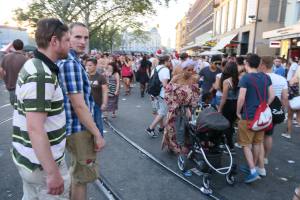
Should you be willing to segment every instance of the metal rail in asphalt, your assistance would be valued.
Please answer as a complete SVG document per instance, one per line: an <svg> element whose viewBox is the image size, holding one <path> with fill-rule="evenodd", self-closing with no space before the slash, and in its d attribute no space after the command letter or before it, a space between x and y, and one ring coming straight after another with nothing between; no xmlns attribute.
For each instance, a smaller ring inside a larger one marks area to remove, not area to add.
<svg viewBox="0 0 300 200"><path fill-rule="evenodd" d="M217 197L218 196L222 197L222 200L228 200L226 198L221 195L216 193L217 192L213 192L213 194L205 194L201 191L203 191L203 187L199 187L199 186L193 183L173 170L164 164L147 151L141 147L118 130L108 121L106 120L103 121L113 130L114 134L115 133L131 145L149 158L157 164L168 171L172 174L177 177L184 182L190 185L201 192L201 194L202 194L216 200L221 200L221 199ZM214 195L214 193L217 195L217 196Z"/></svg>
<svg viewBox="0 0 300 200"><path fill-rule="evenodd" d="M1 106L0 105L0 109L11 106L11 104L6 104Z"/></svg>
<svg viewBox="0 0 300 200"><path fill-rule="evenodd" d="M1 125L13 119L12 117L5 120L1 121L0 120L0 125Z"/></svg>
<svg viewBox="0 0 300 200"><path fill-rule="evenodd" d="M107 198L109 200L121 200L123 199L113 188L105 178L102 174L100 179L99 177L99 179L95 181L96 186L100 189Z"/></svg>

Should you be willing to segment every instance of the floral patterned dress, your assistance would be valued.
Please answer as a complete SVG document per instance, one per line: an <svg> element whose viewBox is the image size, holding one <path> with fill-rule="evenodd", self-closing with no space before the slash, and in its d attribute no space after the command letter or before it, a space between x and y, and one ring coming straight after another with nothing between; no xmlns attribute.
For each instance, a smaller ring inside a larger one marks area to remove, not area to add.
<svg viewBox="0 0 300 200"><path fill-rule="evenodd" d="M196 107L199 100L199 94L200 96L198 84L188 85L183 85L174 83L170 83L166 86L165 91L165 100L168 106L168 111L166 125L162 143L162 150L164 147L168 147L168 149L176 153L178 149L179 145L177 143L176 138L175 123L176 109L183 105L188 106Z"/></svg>

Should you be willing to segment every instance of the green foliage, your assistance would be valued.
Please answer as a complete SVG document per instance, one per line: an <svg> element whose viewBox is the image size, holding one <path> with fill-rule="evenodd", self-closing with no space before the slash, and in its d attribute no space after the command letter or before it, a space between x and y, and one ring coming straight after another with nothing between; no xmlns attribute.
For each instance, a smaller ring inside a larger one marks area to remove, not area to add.
<svg viewBox="0 0 300 200"><path fill-rule="evenodd" d="M21 23L34 27L39 19L47 17L53 17L58 18L67 23L76 21L80 21L86 24L90 30L91 42L91 47L97 47L106 50L112 49L112 46L116 45L120 45L121 37L121 33L128 29L134 31L136 31L137 35L142 35L143 24L139 23L139 18L155 14L154 4L167 5L172 0L34 0L27 8L20 8L15 10L15 19Z"/></svg>

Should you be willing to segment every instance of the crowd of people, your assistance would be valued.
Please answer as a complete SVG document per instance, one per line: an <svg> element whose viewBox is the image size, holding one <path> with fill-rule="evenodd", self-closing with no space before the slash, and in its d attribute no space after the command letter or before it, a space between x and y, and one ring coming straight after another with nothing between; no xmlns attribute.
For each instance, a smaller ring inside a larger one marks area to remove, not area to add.
<svg viewBox="0 0 300 200"><path fill-rule="evenodd" d="M117 118L119 95L131 95L132 83L138 82L140 86L140 97L144 98L147 91L151 102L154 119L145 130L153 139L162 133L162 149L167 149L176 154L187 154L189 150L189 142L178 126L176 117L183 112L190 121L195 107L202 103L211 105L229 121L230 125L224 132L231 153L235 153L235 148L242 148L247 164L240 169L246 174L245 182L250 183L268 175L264 166L269 163L268 159L272 148L272 135L278 123L273 122L273 126L264 131L253 131L249 126L261 102L266 101L270 106L277 98L287 114L287 131L281 135L286 139L290 139L293 125L300 127L300 113L289 106L289 101L299 95L300 69L297 58L292 58L288 63L284 58L250 54L243 56L216 55L211 57L191 57L185 53L178 55L177 53L167 54L160 50L150 55L143 54L117 55L97 52L85 53L89 38L89 30L84 24L76 22L67 26L58 19L51 18L39 20L35 36L37 47L32 56L26 56L22 53L23 43L18 39L13 42L14 51L4 56L1 61L0 72L10 96L10 103L14 106L12 144L12 156L23 182L23 200L38 199L86 199L86 186L98 178L97 152L105 146L103 135L103 118ZM65 147L71 156L69 172L65 162ZM296 189L294 199L300 199L300 190ZM237 141L233 137L237 131ZM153 89L158 86L157 94ZM124 90L120 91L123 83Z"/></svg>

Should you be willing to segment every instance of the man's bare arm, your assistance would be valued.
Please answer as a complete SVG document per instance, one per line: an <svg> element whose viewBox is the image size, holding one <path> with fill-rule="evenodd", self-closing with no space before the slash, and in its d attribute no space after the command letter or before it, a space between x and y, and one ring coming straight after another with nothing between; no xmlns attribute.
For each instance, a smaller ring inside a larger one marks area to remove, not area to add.
<svg viewBox="0 0 300 200"><path fill-rule="evenodd" d="M102 137L98 128L97 128L93 118L86 104L85 103L83 95L81 93L78 93L74 94L68 94L68 96L71 102L71 104L80 122L92 133L95 138L95 150L98 151L99 151L104 147L105 143L104 139Z"/></svg>
<svg viewBox="0 0 300 200"><path fill-rule="evenodd" d="M241 119L241 111L243 106L245 102L245 98L247 89L245 88L240 88L238 99L237 104L237 117Z"/></svg>
<svg viewBox="0 0 300 200"><path fill-rule="evenodd" d="M32 147L38 159L47 175L47 179L48 193L54 195L61 194L64 190L64 182L60 173L57 165L54 159L50 148L50 144L49 140L45 131L44 124L47 117L47 113L37 112L27 112L26 115L27 128Z"/></svg>

